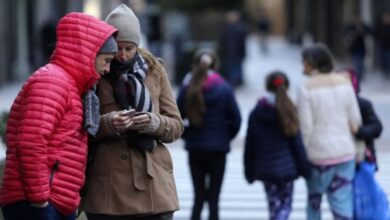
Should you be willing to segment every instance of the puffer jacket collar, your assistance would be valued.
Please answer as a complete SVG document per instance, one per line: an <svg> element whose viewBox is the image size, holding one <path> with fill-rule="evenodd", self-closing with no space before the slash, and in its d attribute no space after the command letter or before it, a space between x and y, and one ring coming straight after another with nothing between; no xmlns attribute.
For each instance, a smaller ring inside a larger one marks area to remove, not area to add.
<svg viewBox="0 0 390 220"><path fill-rule="evenodd" d="M55 50L51 59L51 63L59 65L66 70L66 71L76 82L80 95L82 95L94 85L100 77L99 73L95 69L95 59L99 50L103 44L116 30L114 27L92 16L86 14L84 13L74 12L66 15L59 21L56 32L57 32L57 41Z"/></svg>

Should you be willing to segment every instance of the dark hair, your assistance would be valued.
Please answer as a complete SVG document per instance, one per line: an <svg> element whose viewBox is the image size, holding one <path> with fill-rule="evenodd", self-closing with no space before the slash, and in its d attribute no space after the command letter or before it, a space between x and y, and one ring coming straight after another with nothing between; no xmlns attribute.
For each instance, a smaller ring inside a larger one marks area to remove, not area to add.
<svg viewBox="0 0 390 220"><path fill-rule="evenodd" d="M316 44L314 45L304 49L302 52L302 56L303 60L307 62L311 67L317 70L321 73L329 73L333 70L334 66L333 64L331 52L329 50L324 44Z"/></svg>
<svg viewBox="0 0 390 220"><path fill-rule="evenodd" d="M289 81L285 73L278 71L273 72L269 73L266 79L266 87L267 91L274 93L276 97L275 104L278 114L279 118L279 122L282 128L285 135L289 136L294 135L298 132L299 128L299 121L296 108L287 94L287 90L289 86Z"/></svg>
<svg viewBox="0 0 390 220"><path fill-rule="evenodd" d="M203 84L207 77L208 70L211 69L216 70L218 67L218 59L215 53L209 50L201 49L195 54L193 62L192 75L190 82L186 91L186 113L189 120L191 124L198 127L202 125L203 121L203 114L206 109L204 101L202 88ZM210 55L211 59L211 64L206 64L201 61L201 57L206 54Z"/></svg>

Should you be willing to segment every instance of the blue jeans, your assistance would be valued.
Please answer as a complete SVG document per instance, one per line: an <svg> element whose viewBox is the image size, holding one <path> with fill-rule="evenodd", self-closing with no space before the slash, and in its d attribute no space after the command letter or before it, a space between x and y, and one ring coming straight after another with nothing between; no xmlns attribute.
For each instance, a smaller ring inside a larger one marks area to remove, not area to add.
<svg viewBox="0 0 390 220"><path fill-rule="evenodd" d="M352 182L355 171L355 160L350 161L330 166L312 166L311 171L311 176L307 180L307 185L309 194L307 212L307 219L314 220L321 220L321 203L322 195L326 193L330 207L335 220L353 220L353 190Z"/></svg>
<svg viewBox="0 0 390 220"><path fill-rule="evenodd" d="M66 216L58 212L54 206L50 204L45 207L41 208L35 207L30 205L30 202L26 201L22 201L4 206L2 209L5 220L61 220L76 220L76 213Z"/></svg>

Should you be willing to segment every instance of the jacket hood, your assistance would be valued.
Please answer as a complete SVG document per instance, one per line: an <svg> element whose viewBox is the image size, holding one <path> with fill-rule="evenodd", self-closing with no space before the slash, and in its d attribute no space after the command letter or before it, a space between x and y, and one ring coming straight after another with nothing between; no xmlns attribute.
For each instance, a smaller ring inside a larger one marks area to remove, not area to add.
<svg viewBox="0 0 390 220"><path fill-rule="evenodd" d="M74 12L66 15L59 21L56 32L57 38L56 47L51 58L51 63L59 65L66 70L66 71L75 81L79 90L80 95L84 94L87 91L95 84L100 77L99 73L95 69L95 59L100 49L106 40L116 32L116 29L110 25L92 16L86 14L84 13Z"/></svg>
<svg viewBox="0 0 390 220"><path fill-rule="evenodd" d="M222 77L217 73L210 71L208 76L206 80L204 81L202 86L204 97L204 101L209 105L213 105L219 102L215 101L221 99L221 94L224 94L223 92L221 93L222 89L223 91L227 85Z"/></svg>
<svg viewBox="0 0 390 220"><path fill-rule="evenodd" d="M225 82L222 76L221 77L218 73L211 71L209 71L208 76L203 85L203 89L208 90L214 87L215 86L219 85Z"/></svg>
<svg viewBox="0 0 390 220"><path fill-rule="evenodd" d="M256 106L255 109L256 118L263 123L270 124L275 124L276 121L278 121L277 108L276 110L275 104L266 97L261 97L258 101Z"/></svg>

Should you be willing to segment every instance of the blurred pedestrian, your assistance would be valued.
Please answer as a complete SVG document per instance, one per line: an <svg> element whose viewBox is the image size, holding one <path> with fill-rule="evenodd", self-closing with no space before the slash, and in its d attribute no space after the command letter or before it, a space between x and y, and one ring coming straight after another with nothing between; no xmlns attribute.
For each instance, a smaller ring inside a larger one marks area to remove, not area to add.
<svg viewBox="0 0 390 220"><path fill-rule="evenodd" d="M188 80L180 89L177 101L182 118L187 121L184 133L182 137L185 142L185 148L189 154L189 163L195 197L190 220L200 220L204 202L208 202L209 212L209 220L219 220L219 198L225 170L227 153L230 151L230 142L236 135L240 129L241 118L238 106L232 89L216 71L217 63L217 56L211 51L200 50L195 54L193 64L192 72Z"/></svg>
<svg viewBox="0 0 390 220"><path fill-rule="evenodd" d="M165 69L157 58L145 50L138 47L140 42L140 22L131 9L122 4L112 10L106 18L106 22L117 28L118 32L116 38L118 46L118 52L111 64L110 74L99 82L97 93L101 104L100 113L101 121L96 138L91 140L91 160L88 172L86 189L82 199L81 210L85 211L89 220L119 219L165 220L173 219L173 213L179 206L173 172L172 160L168 149L162 144L172 142L179 138L183 131L183 125ZM134 109L134 113L129 109Z"/></svg>
<svg viewBox="0 0 390 220"><path fill-rule="evenodd" d="M372 103L369 99L361 97L360 92L360 83L358 79L356 71L352 68L348 68L346 71L347 78L351 80L357 99L362 119L362 125L360 126L355 134L355 138L361 141L364 141L364 146L359 155L359 150L357 157L358 162L364 160L371 163L375 164L377 170L378 168L376 151L374 141L376 139L380 136L383 128L380 120L375 111Z"/></svg>
<svg viewBox="0 0 390 220"><path fill-rule="evenodd" d="M11 108L7 126L6 139L7 150L4 177L0 194L0 202L5 220L19 220L23 219L40 220L68 220L75 219L75 212L79 205L80 198L79 191L84 182L84 173L87 154L87 132L92 135L96 133L99 117L97 113L98 105L96 94L90 90L102 75L108 73L111 61L117 51L117 45L112 35L116 29L94 17L81 13L69 13L60 20L57 26L57 41L55 50L49 63L35 71L26 82L14 101ZM83 107L82 96L84 96L84 109Z"/></svg>
<svg viewBox="0 0 390 220"><path fill-rule="evenodd" d="M312 164L310 177L307 180L308 196L307 219L314 220L321 219L321 207L322 194L326 194L333 214L335 219L353 219L353 203L352 180L354 175L356 150L353 138L362 122L358 104L350 81L343 76L334 72L332 58L331 54L325 45L317 44L303 50L302 54L303 66L303 71L309 78L304 84L299 91L297 104L302 134L309 160Z"/></svg>
<svg viewBox="0 0 390 220"><path fill-rule="evenodd" d="M381 16L381 18L375 34L380 47L380 53L382 68L382 72L384 77L388 79L390 78L390 12L384 12Z"/></svg>
<svg viewBox="0 0 390 220"><path fill-rule="evenodd" d="M266 79L266 86L267 94L259 99L255 107L250 114L248 124L244 153L245 177L248 183L252 183L256 180L262 180L267 197L269 213L269 219L274 220L287 220L292 209L293 184L294 180L301 176L308 177L310 170L306 154L299 129L299 123L297 110L288 96L287 91L289 84L289 80L284 72L274 71L269 74Z"/></svg>
<svg viewBox="0 0 390 220"><path fill-rule="evenodd" d="M366 44L365 40L368 35L371 34L370 28L364 23L359 15L356 15L352 17L350 22L346 25L345 30L344 43L346 44L349 55L352 61L352 63L357 73L358 79L361 81L364 77L365 66Z"/></svg>
<svg viewBox="0 0 390 220"><path fill-rule="evenodd" d="M263 9L260 13L260 14L256 23L257 31L258 29L259 43L261 51L264 55L267 55L268 53L268 39L271 29L271 24L269 19L266 15L264 10Z"/></svg>
<svg viewBox="0 0 390 220"><path fill-rule="evenodd" d="M232 11L227 13L225 18L225 22L222 27L220 33L219 47L222 66L222 73L225 74L227 81L234 87L243 85L243 66L242 68L243 61L246 55L246 39L247 33L245 25L241 22L240 14L236 11Z"/></svg>

